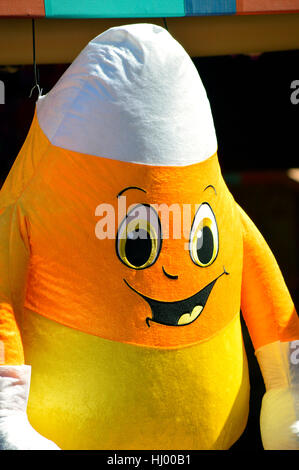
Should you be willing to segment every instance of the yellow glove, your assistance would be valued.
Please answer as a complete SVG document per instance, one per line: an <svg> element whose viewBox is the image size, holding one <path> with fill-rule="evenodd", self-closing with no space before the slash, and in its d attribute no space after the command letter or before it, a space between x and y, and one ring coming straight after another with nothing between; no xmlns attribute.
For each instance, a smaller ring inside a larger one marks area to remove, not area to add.
<svg viewBox="0 0 299 470"><path fill-rule="evenodd" d="M261 434L263 445L266 450L299 450L299 341L294 341L290 342L275 342L262 347L255 352L263 375L266 387L266 392L263 398L260 418Z"/></svg>

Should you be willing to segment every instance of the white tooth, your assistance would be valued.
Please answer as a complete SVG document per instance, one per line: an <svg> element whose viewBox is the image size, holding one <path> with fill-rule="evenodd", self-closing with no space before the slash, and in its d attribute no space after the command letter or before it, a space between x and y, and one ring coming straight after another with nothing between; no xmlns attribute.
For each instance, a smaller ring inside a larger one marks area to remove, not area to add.
<svg viewBox="0 0 299 470"><path fill-rule="evenodd" d="M190 323L196 319L199 315L203 309L203 307L198 305L194 307L191 313L183 313L178 322L178 325L184 325Z"/></svg>

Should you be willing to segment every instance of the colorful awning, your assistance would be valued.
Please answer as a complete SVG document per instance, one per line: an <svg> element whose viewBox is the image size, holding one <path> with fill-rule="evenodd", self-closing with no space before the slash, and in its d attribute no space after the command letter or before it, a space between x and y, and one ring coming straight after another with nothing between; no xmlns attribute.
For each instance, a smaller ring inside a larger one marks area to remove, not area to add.
<svg viewBox="0 0 299 470"><path fill-rule="evenodd" d="M5 17L35 17L58 18L138 18L173 17L196 16L221 15L263 14L270 13L284 13L299 12L299 0L147 0L142 2L139 0L115 0L111 1L95 0L46 0L1 0L0 7L0 16Z"/></svg>

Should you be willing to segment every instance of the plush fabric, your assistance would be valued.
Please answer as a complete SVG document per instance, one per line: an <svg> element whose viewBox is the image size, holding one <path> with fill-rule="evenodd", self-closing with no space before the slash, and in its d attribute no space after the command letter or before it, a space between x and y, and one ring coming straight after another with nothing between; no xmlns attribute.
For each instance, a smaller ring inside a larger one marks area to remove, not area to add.
<svg viewBox="0 0 299 470"><path fill-rule="evenodd" d="M29 134L0 193L0 333L2 365L13 368L25 363L33 367L28 413L35 430L64 449L227 449L235 442L245 427L248 411L249 385L239 317L241 306L267 384L285 384L281 400L297 399L297 388L284 381L292 364L275 355L279 379L273 382L267 346L273 343L299 340L299 322L293 303L273 255L257 228L235 201L224 182L218 161L216 136L206 95L202 83L186 53L166 31L156 26L136 25L112 29L92 41L49 94L39 100ZM150 235L151 244L147 256L145 248L134 251L134 233L142 230ZM263 419L266 436L271 427L272 399L266 394ZM291 424L283 418L276 424L275 433L287 438ZM29 445L16 433L15 444L18 448ZM281 445L267 436L264 446ZM296 412L287 414L295 421ZM152 214L148 221L144 214Z"/></svg>
<svg viewBox="0 0 299 470"><path fill-rule="evenodd" d="M298 316L278 265L269 247L260 233L253 223L241 208L239 208L243 230L243 241L244 249L242 283L242 297L241 308L248 326L255 349L278 340L283 341L290 341L298 339L298 331L299 323Z"/></svg>
<svg viewBox="0 0 299 470"><path fill-rule="evenodd" d="M28 274L25 307L71 327L108 339L156 347L175 347L195 343L214 334L228 323L239 310L242 262L242 239L239 217L228 217L234 213L234 203L221 177L216 155L199 164L185 167L159 167L139 165L84 155L60 149L50 145L30 185L30 191L25 191L21 199L26 209L30 232L31 254ZM95 215L96 209L100 203L111 204L117 216L117 194L124 188L133 185L146 189L146 193L132 190L126 192L127 207L135 203L172 204L174 200L181 209L184 203L191 205L192 210L188 236L196 205L208 201L215 213L219 228L220 251L214 263L206 270L194 264L185 245L188 239L163 239L161 253L153 266L137 272L120 263L115 248L116 220L113 238L99 240L95 235L96 225L101 218ZM218 315L207 315L204 309L201 315L201 322L195 322L187 329L171 328L153 322L149 328L145 321L151 312L148 305L126 285L125 281L141 293L159 301L173 301L187 298L197 293L224 272L224 268L230 274L218 278L209 299L210 308ZM179 275L178 281L170 280L163 274L162 265L169 272ZM213 184L218 192L216 196L212 189L204 190L208 183Z"/></svg>
<svg viewBox="0 0 299 470"><path fill-rule="evenodd" d="M243 432L247 421L249 398L249 382L246 356L243 345L239 315L235 316L225 328L211 338L196 345L173 349L142 347L104 339L59 324L25 309L27 321L23 334L26 360L33 367L28 412L29 419L35 429L64 449L228 449Z"/></svg>
<svg viewBox="0 0 299 470"><path fill-rule="evenodd" d="M51 142L60 147L97 156L127 161L157 165L186 165L205 160L217 151L217 143L210 106L201 80L193 63L180 44L164 29L158 26L147 24L138 24L112 28L92 40L78 56L50 92L37 101L37 112L41 127Z"/></svg>
<svg viewBox="0 0 299 470"><path fill-rule="evenodd" d="M31 367L27 365L11 366L2 366L0 368L0 450L17 450L26 448L28 450L59 450L56 445L37 433L30 424L26 413L30 384Z"/></svg>

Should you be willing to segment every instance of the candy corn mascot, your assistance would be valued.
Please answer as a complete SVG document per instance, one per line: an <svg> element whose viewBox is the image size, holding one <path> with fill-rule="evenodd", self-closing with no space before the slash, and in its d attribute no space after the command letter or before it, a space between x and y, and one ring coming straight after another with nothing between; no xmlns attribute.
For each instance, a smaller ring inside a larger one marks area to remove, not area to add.
<svg viewBox="0 0 299 470"><path fill-rule="evenodd" d="M233 198L223 180L217 157L217 143L208 99L195 67L186 52L165 29L149 24L137 24L109 29L88 44L49 93L39 98L29 134L0 193L0 325L1 355L0 378L0 442L3 449L229 449L242 433L247 423L249 396L248 371L240 324L240 309L246 321L266 385L261 412L261 432L265 449L299 449L299 326L298 317L276 261L258 230Z"/></svg>

